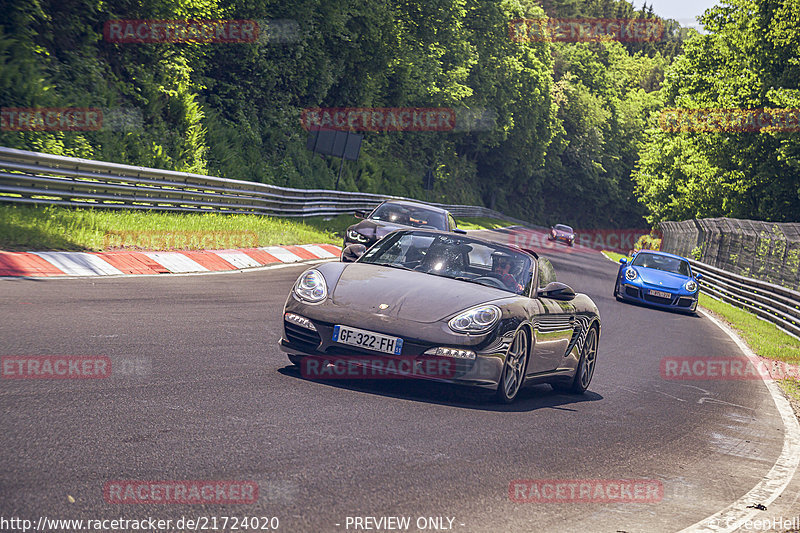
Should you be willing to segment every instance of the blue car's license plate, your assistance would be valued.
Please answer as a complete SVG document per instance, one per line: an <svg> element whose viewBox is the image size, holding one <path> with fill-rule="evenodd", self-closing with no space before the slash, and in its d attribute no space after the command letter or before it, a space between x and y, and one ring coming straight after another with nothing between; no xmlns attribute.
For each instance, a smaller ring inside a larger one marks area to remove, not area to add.
<svg viewBox="0 0 800 533"><path fill-rule="evenodd" d="M669 293L661 291L653 290L649 290L648 293L649 295L662 298L671 299L672 295Z"/></svg>

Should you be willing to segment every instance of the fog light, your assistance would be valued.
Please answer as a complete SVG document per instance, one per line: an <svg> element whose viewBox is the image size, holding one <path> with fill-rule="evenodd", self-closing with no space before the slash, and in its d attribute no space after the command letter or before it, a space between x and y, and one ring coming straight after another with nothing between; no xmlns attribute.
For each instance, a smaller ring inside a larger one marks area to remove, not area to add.
<svg viewBox="0 0 800 533"><path fill-rule="evenodd" d="M476 358L476 352L469 350L441 347L432 348L423 353L426 355L430 355L454 358L463 359L468 359L472 360Z"/></svg>
<svg viewBox="0 0 800 533"><path fill-rule="evenodd" d="M285 313L284 317L286 321L313 331L318 331L314 325L311 321L304 317L291 313Z"/></svg>

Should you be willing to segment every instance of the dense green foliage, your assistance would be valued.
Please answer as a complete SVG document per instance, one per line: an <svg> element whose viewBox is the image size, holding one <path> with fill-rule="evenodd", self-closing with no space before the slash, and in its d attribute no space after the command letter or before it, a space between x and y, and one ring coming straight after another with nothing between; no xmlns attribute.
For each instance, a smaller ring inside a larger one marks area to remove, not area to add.
<svg viewBox="0 0 800 533"><path fill-rule="evenodd" d="M332 188L341 160L316 156L305 148L306 135L298 117L306 107L448 107L492 110L497 116L494 129L459 133L366 133L359 162L345 162L341 188L458 203L482 204L537 223L567 222L575 226L641 226L646 209L636 199L631 175L649 116L665 103L660 84L672 58L681 51L681 32L675 23L666 21L666 38L656 43L589 42L585 43L515 42L509 38L508 21L525 17L654 17L650 9L635 10L625 0L554 0L541 5L531 0L179 0L0 0L4 18L0 25L0 101L4 107L129 107L141 112L143 127L129 131L71 132L0 132L0 145L298 187ZM261 39L253 44L119 44L103 40L104 22L123 19L224 19L288 19L297 22L297 34L290 39ZM422 190L422 178L429 167L436 171L436 189L430 194Z"/></svg>
<svg viewBox="0 0 800 533"><path fill-rule="evenodd" d="M635 176L638 190L650 212L648 218L651 222L720 216L775 221L800 221L800 140L797 131L718 132L701 131L666 132L658 128L654 116ZM703 18L707 34L697 36L685 43L684 55L677 58L667 70L663 91L665 107L697 109L711 108L770 109L800 108L800 4L797 0L766 1L742 0L724 0L722 4L707 11Z"/></svg>

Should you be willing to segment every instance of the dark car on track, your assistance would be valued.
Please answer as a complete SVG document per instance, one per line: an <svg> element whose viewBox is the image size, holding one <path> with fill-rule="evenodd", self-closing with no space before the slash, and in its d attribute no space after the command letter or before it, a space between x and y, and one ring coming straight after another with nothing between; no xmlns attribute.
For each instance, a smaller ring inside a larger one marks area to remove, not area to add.
<svg viewBox="0 0 800 533"><path fill-rule="evenodd" d="M647 250L642 250L635 254L630 262L625 258L620 259L620 266L614 290L614 295L618 301L631 301L666 309L671 309L695 314L698 301L700 274L693 274L690 264L686 258L670 253Z"/></svg>
<svg viewBox="0 0 800 533"><path fill-rule="evenodd" d="M442 230L451 232L466 233L458 229L454 217L445 209L409 201L389 200L382 203L371 212L357 211L356 217L365 219L360 222L349 227L345 233L344 242L344 247L353 244L362 244L369 248L373 244L394 230L411 227Z"/></svg>
<svg viewBox="0 0 800 533"><path fill-rule="evenodd" d="M550 233L547 240L558 242L562 242L570 246L574 246L575 236L573 228L569 226L561 224L557 224L551 227Z"/></svg>
<svg viewBox="0 0 800 533"><path fill-rule="evenodd" d="M352 245L347 251L357 248L362 254L354 263L328 262L307 270L299 277L287 299L284 310L284 334L279 346L299 368L310 358L354 357L359 365L369 357L393 368L437 368L447 372L411 372L399 376L469 385L493 390L502 402L512 402L523 385L548 382L556 388L582 394L588 387L594 372L600 328L599 312L590 298L555 280L555 273L548 260L531 252L481 239L431 230L399 230L389 235L364 253L363 246Z"/></svg>

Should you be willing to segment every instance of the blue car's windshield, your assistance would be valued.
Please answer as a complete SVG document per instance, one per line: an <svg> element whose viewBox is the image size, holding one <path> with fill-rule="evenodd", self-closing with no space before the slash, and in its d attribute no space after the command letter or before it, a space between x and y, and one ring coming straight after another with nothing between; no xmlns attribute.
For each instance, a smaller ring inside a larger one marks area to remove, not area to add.
<svg viewBox="0 0 800 533"><path fill-rule="evenodd" d="M661 255L641 252L633 259L632 266L636 266L655 269L682 275L687 277L690 276L690 270L688 262L677 258Z"/></svg>

